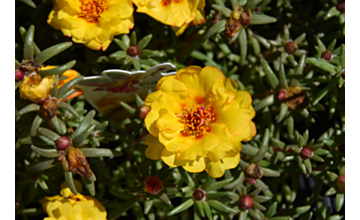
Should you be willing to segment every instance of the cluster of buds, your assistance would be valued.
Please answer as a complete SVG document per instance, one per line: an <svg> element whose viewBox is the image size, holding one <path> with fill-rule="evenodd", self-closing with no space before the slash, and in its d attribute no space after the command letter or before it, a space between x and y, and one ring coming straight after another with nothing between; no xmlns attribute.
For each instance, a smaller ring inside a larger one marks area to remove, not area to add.
<svg viewBox="0 0 360 220"><path fill-rule="evenodd" d="M229 22L225 25L225 29L223 33L227 35L227 37L234 37L235 34L244 26L250 25L249 24L251 20L251 10L248 8L240 6L238 6L235 10L231 12Z"/></svg>

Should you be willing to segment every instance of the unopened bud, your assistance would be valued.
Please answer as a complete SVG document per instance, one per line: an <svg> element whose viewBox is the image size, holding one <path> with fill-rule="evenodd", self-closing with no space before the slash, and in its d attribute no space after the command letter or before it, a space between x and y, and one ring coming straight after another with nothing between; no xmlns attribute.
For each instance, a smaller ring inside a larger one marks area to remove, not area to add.
<svg viewBox="0 0 360 220"><path fill-rule="evenodd" d="M144 120L149 112L150 112L151 109L147 106L145 105L141 106L139 109L139 113L138 115L141 120Z"/></svg>
<svg viewBox="0 0 360 220"><path fill-rule="evenodd" d="M252 197L251 197L247 195L248 196L244 196L240 199L239 204L242 210L249 210L253 205L253 201Z"/></svg>
<svg viewBox="0 0 360 220"><path fill-rule="evenodd" d="M197 201L201 201L205 199L205 192L203 190L199 189L198 189L194 191L192 197L193 195L193 198Z"/></svg>
<svg viewBox="0 0 360 220"><path fill-rule="evenodd" d="M256 179L250 178L245 178L245 181L250 184L255 184L256 183Z"/></svg>
<svg viewBox="0 0 360 220"><path fill-rule="evenodd" d="M296 43L292 41L288 42L285 46L285 51L290 54L293 54L297 51L298 47Z"/></svg>
<svg viewBox="0 0 360 220"><path fill-rule="evenodd" d="M341 76L345 81L345 70L343 70L341 74Z"/></svg>
<svg viewBox="0 0 360 220"><path fill-rule="evenodd" d="M345 2L341 2L343 3L339 3L337 6L337 8L341 13L345 13Z"/></svg>
<svg viewBox="0 0 360 220"><path fill-rule="evenodd" d="M15 81L19 81L23 80L24 76L24 75L23 71L19 70L15 70Z"/></svg>
<svg viewBox="0 0 360 220"><path fill-rule="evenodd" d="M261 7L259 6L255 6L254 8L254 12L260 12L261 11Z"/></svg>
<svg viewBox="0 0 360 220"><path fill-rule="evenodd" d="M302 148L300 152L300 156L304 159L308 159L312 157L313 153L311 150L311 149L305 147L303 148Z"/></svg>
<svg viewBox="0 0 360 220"><path fill-rule="evenodd" d="M336 184L339 190L343 192L345 192L345 175L342 175L338 177L336 181Z"/></svg>
<svg viewBox="0 0 360 220"><path fill-rule="evenodd" d="M55 144L58 151L63 151L65 150L72 145L71 140L69 137L63 136L64 137L60 137L57 139Z"/></svg>
<svg viewBox="0 0 360 220"><path fill-rule="evenodd" d="M159 178L155 176L147 176L143 181L142 186L144 191L150 194L158 194L163 188L163 181Z"/></svg>
<svg viewBox="0 0 360 220"><path fill-rule="evenodd" d="M140 54L139 53L138 47L134 46L130 46L127 50L127 54L130 56L134 57Z"/></svg>
<svg viewBox="0 0 360 220"><path fill-rule="evenodd" d="M284 101L286 98L286 93L285 89L280 89L277 94L277 98L281 101Z"/></svg>
<svg viewBox="0 0 360 220"><path fill-rule="evenodd" d="M321 56L322 58L328 61L330 61L332 57L332 53L329 51L327 50L323 52Z"/></svg>

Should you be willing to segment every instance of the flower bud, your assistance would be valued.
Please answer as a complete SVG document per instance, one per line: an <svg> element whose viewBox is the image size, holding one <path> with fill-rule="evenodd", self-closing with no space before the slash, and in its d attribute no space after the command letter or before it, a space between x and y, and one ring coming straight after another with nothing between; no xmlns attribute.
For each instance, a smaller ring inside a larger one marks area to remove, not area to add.
<svg viewBox="0 0 360 220"><path fill-rule="evenodd" d="M340 191L345 192L345 175L342 175L338 177L336 181L336 184Z"/></svg>
<svg viewBox="0 0 360 220"><path fill-rule="evenodd" d="M339 3L337 6L337 8L341 13L345 13L345 2L341 2L343 3Z"/></svg>
<svg viewBox="0 0 360 220"><path fill-rule="evenodd" d="M205 192L203 190L199 189L198 189L194 191L192 197L193 195L193 197L196 201L200 201L205 200Z"/></svg>
<svg viewBox="0 0 360 220"><path fill-rule="evenodd" d="M232 12L231 15L234 20L239 20L240 16L240 13L239 12L235 10L235 11Z"/></svg>
<svg viewBox="0 0 360 220"><path fill-rule="evenodd" d="M313 153L311 150L311 149L305 147L303 148L302 148L300 152L300 156L304 159L308 159L312 157Z"/></svg>
<svg viewBox="0 0 360 220"><path fill-rule="evenodd" d="M163 181L159 178L155 176L147 176L143 181L142 186L143 184L143 190L148 193L151 194L157 194L164 188L163 185Z"/></svg>
<svg viewBox="0 0 360 220"><path fill-rule="evenodd" d="M255 6L254 8L254 12L260 12L261 11L261 7L259 6Z"/></svg>
<svg viewBox="0 0 360 220"><path fill-rule="evenodd" d="M72 145L71 140L69 137L63 136L64 137L60 137L57 139L55 144L58 151L63 151L65 150Z"/></svg>
<svg viewBox="0 0 360 220"><path fill-rule="evenodd" d="M15 81L19 81L23 80L24 76L24 75L23 71L19 70L15 70Z"/></svg>
<svg viewBox="0 0 360 220"><path fill-rule="evenodd" d="M255 184L256 183L256 179L250 178L245 178L245 181L250 184Z"/></svg>
<svg viewBox="0 0 360 220"><path fill-rule="evenodd" d="M138 117L142 120L144 120L147 115L150 111L151 110L148 106L144 105L139 108L139 112Z"/></svg>
<svg viewBox="0 0 360 220"><path fill-rule="evenodd" d="M281 101L284 101L286 98L286 93L285 89L280 89L277 94L277 98Z"/></svg>
<svg viewBox="0 0 360 220"><path fill-rule="evenodd" d="M127 50L127 54L130 56L134 57L140 54L139 53L138 47L134 46L130 46Z"/></svg>
<svg viewBox="0 0 360 220"><path fill-rule="evenodd" d="M341 76L345 81L345 70L343 70Z"/></svg>
<svg viewBox="0 0 360 220"><path fill-rule="evenodd" d="M73 172L75 172L81 176L86 178L90 178L92 176L92 172L84 154L83 153L80 148L69 147L65 152L62 159L62 163L64 170L69 170Z"/></svg>
<svg viewBox="0 0 360 220"><path fill-rule="evenodd" d="M296 43L292 41L288 42L285 46L285 51L290 54L293 54L297 51L298 47Z"/></svg>
<svg viewBox="0 0 360 220"><path fill-rule="evenodd" d="M332 53L330 51L326 50L327 51L324 51L321 55L322 58L328 61L330 61L332 57Z"/></svg>
<svg viewBox="0 0 360 220"><path fill-rule="evenodd" d="M251 197L247 195L248 196L244 196L240 199L239 204L241 208L241 209L245 210L249 210L253 205L253 201L252 197Z"/></svg>

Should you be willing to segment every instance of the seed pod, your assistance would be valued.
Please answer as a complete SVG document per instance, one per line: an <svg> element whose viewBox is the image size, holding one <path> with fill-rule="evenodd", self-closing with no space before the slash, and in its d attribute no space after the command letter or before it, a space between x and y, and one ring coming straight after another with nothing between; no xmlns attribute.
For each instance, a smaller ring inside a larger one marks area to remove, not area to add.
<svg viewBox="0 0 360 220"><path fill-rule="evenodd" d="M196 201L200 201L205 200L205 192L203 190L199 189L198 189L194 191L192 196Z"/></svg>
<svg viewBox="0 0 360 220"><path fill-rule="evenodd" d="M260 179L262 177L263 173L264 172L260 169L260 165L255 163L252 163L246 168L245 173L246 177L252 179Z"/></svg>
<svg viewBox="0 0 360 220"><path fill-rule="evenodd" d="M60 137L57 139L55 144L58 151L63 151L70 147L72 145L71 140L69 137L63 136L64 137Z"/></svg>
<svg viewBox="0 0 360 220"><path fill-rule="evenodd" d="M323 52L321 56L322 58L328 61L330 61L332 57L332 53L329 51L327 50Z"/></svg>
<svg viewBox="0 0 360 220"><path fill-rule="evenodd" d="M45 116L50 117L48 118L53 118L57 113L57 99L53 98L49 98L51 99L47 99L42 105L41 110Z"/></svg>
<svg viewBox="0 0 360 220"><path fill-rule="evenodd" d="M311 150L311 149L305 147L303 148L302 148L300 152L300 156L304 159L308 159L312 157L313 153Z"/></svg>
<svg viewBox="0 0 360 220"><path fill-rule="evenodd" d="M130 46L127 50L127 54L130 56L134 57L139 55L139 51L138 47L134 46Z"/></svg>
<svg viewBox="0 0 360 220"><path fill-rule="evenodd" d="M336 181L336 184L340 191L345 192L345 175L342 175L338 177Z"/></svg>
<svg viewBox="0 0 360 220"><path fill-rule="evenodd" d="M139 108L139 112L138 117L142 120L144 120L147 115L150 111L151 109L147 106L144 105Z"/></svg>
<svg viewBox="0 0 360 220"><path fill-rule="evenodd" d="M15 70L15 81L19 81L23 80L24 76L24 75L23 71L19 70Z"/></svg>

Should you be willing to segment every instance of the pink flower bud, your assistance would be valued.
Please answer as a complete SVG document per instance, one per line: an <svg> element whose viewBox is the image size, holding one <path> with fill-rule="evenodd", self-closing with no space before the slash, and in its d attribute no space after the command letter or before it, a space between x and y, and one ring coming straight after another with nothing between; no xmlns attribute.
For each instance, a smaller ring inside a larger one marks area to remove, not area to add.
<svg viewBox="0 0 360 220"><path fill-rule="evenodd" d="M63 136L64 137L60 137L57 139L55 144L58 151L63 151L65 150L72 145L71 140L69 137Z"/></svg>
<svg viewBox="0 0 360 220"><path fill-rule="evenodd" d="M345 175L342 175L338 177L336 181L336 184L340 191L345 192Z"/></svg>
<svg viewBox="0 0 360 220"><path fill-rule="evenodd" d="M302 148L300 152L300 156L304 159L308 159L312 157L313 153L311 150L311 149L305 147L303 148Z"/></svg>
<svg viewBox="0 0 360 220"><path fill-rule="evenodd" d="M290 54L293 54L297 51L298 47L296 43L292 41L288 42L285 46L285 51Z"/></svg>
<svg viewBox="0 0 360 220"><path fill-rule="evenodd" d="M23 80L24 76L24 75L23 71L19 70L15 70L15 81L19 81Z"/></svg>
<svg viewBox="0 0 360 220"><path fill-rule="evenodd" d="M205 199L205 192L203 190L199 189L198 189L194 191L192 197L193 195L193 198L197 201L201 201Z"/></svg>
<svg viewBox="0 0 360 220"><path fill-rule="evenodd" d="M253 201L252 197L248 196L244 196L240 199L239 204L241 208L241 209L245 210L249 210L253 205Z"/></svg>
<svg viewBox="0 0 360 220"><path fill-rule="evenodd" d="M280 89L277 94L277 98L281 101L284 101L286 98L286 91L284 89Z"/></svg>
<svg viewBox="0 0 360 220"><path fill-rule="evenodd" d="M139 108L139 112L138 117L142 120L144 120L149 112L151 111L149 110L151 110L148 106L144 105Z"/></svg>
<svg viewBox="0 0 360 220"><path fill-rule="evenodd" d="M245 178L245 181L250 184L255 184L256 183L256 179L250 178Z"/></svg>
<svg viewBox="0 0 360 220"><path fill-rule="evenodd" d="M134 57L140 54L139 53L138 47L134 46L130 46L127 50L127 54L130 56Z"/></svg>
<svg viewBox="0 0 360 220"><path fill-rule="evenodd" d="M163 181L159 178L155 176L147 176L143 181L142 186L143 184L143 190L148 193L151 194L157 194L164 188L163 185Z"/></svg>

